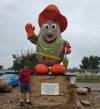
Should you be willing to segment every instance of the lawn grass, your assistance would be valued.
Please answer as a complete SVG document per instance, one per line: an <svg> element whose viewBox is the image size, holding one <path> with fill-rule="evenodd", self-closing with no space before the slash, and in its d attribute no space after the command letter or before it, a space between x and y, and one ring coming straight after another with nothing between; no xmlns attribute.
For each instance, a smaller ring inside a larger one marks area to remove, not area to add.
<svg viewBox="0 0 100 109"><path fill-rule="evenodd" d="M79 82L100 82L100 76L96 76L92 75L94 76L90 76L84 75L86 76L77 76L76 81Z"/></svg>

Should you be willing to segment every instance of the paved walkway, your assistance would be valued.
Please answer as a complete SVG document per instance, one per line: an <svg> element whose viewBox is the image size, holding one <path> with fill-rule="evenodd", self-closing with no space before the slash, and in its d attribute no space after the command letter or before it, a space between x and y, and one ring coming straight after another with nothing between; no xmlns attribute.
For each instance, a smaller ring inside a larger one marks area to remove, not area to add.
<svg viewBox="0 0 100 109"><path fill-rule="evenodd" d="M100 91L100 83L85 83L79 82L78 81L77 86L85 87L89 87L93 90L96 91Z"/></svg>

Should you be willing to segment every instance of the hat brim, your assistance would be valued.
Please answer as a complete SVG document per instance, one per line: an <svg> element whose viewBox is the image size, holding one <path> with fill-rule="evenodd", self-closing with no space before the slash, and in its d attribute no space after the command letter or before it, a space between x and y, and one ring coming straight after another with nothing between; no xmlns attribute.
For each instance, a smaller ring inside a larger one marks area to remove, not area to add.
<svg viewBox="0 0 100 109"><path fill-rule="evenodd" d="M46 22L48 20L52 20L58 23L59 23L60 27L60 31L62 32L67 28L68 24L66 17L61 14L49 14L41 13L39 16L38 22L41 29L42 24Z"/></svg>

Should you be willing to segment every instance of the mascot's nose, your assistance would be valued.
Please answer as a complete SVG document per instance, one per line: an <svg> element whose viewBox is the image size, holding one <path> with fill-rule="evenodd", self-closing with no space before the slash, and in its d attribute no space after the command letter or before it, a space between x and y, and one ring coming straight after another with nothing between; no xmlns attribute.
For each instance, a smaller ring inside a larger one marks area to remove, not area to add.
<svg viewBox="0 0 100 109"><path fill-rule="evenodd" d="M47 35L47 37L51 38L53 35L53 34L48 32Z"/></svg>
<svg viewBox="0 0 100 109"><path fill-rule="evenodd" d="M52 32L52 30L50 29L46 32L51 34Z"/></svg>
<svg viewBox="0 0 100 109"><path fill-rule="evenodd" d="M52 31L50 28L47 33L47 36L50 38L53 36Z"/></svg>

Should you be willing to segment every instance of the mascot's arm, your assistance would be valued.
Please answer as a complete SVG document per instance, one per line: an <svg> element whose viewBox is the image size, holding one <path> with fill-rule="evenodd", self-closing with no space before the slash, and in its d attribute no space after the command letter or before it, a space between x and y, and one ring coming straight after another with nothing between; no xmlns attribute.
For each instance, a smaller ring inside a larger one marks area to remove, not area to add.
<svg viewBox="0 0 100 109"><path fill-rule="evenodd" d="M66 54L70 54L71 52L71 47L69 43L70 42L68 42L64 40L64 46L66 53Z"/></svg>
<svg viewBox="0 0 100 109"><path fill-rule="evenodd" d="M36 44L38 39L38 38L34 32L35 28L35 27L31 25L33 24L28 23L27 25L26 23L25 29L27 33L28 41L29 39L32 43Z"/></svg>

